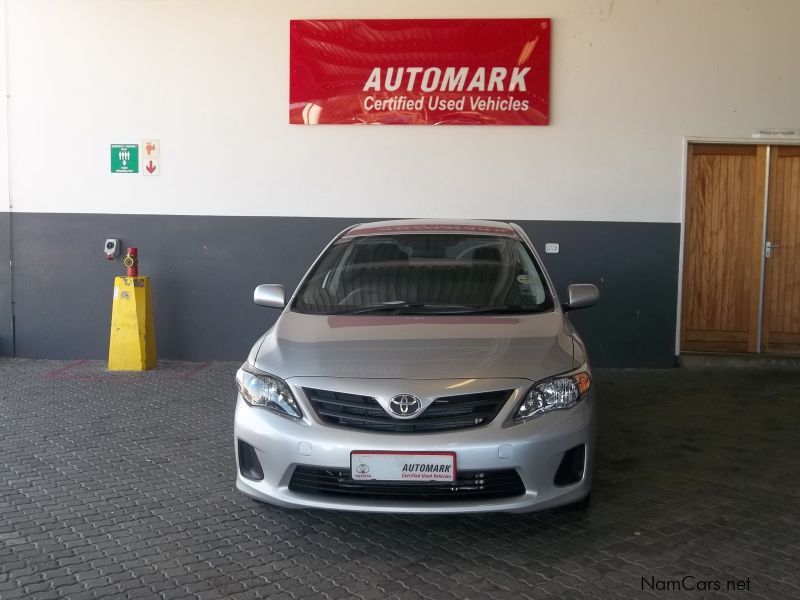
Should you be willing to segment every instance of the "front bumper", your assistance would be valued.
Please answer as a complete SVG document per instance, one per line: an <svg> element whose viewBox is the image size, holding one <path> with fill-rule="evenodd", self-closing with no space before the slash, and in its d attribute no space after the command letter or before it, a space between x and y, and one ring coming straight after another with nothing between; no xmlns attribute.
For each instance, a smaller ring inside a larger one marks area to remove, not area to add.
<svg viewBox="0 0 800 600"><path fill-rule="evenodd" d="M237 467L237 489L258 500L289 508L314 508L372 512L411 513L524 512L540 510L580 501L590 492L594 452L595 413L593 391L573 409L555 411L524 423L511 423L511 415L531 382L513 381L514 392L496 418L486 426L439 433L410 434L378 433L323 424L317 418L302 390L306 382L293 380L289 382L305 414L303 420L291 420L261 408L252 407L238 397L235 417L234 434L238 465L239 439L253 447L263 471L263 480L247 479ZM390 498L377 500L346 496L298 493L288 488L297 465L350 470L350 454L353 450L455 451L459 470L469 471L515 469L526 488L525 494L497 499L415 501ZM558 486L553 479L566 452L579 445L585 445L583 477L575 483ZM483 383L497 388L498 381Z"/></svg>

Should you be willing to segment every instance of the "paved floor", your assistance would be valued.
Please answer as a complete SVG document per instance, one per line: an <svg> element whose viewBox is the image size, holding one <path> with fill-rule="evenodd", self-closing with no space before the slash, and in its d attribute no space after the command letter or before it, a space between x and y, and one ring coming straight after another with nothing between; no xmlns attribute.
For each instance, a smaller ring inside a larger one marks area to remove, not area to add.
<svg viewBox="0 0 800 600"><path fill-rule="evenodd" d="M602 371L595 374L602 409L593 506L584 514L556 511L524 516L397 517L282 510L254 503L233 489L232 419L235 364L165 364L157 371L141 374L108 374L99 362L0 360L0 598L196 597L213 598L620 598L800 598L800 487L797 482L800 453L800 373L737 371Z"/></svg>

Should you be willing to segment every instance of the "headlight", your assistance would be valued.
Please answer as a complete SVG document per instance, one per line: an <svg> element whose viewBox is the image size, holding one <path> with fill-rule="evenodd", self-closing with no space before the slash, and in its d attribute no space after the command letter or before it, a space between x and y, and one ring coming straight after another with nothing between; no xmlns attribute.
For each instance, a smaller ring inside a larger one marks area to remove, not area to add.
<svg viewBox="0 0 800 600"><path fill-rule="evenodd" d="M553 410L571 408L581 401L591 386L591 379L588 371L579 371L579 372L567 375L555 377L536 384L527 394L513 416L515 420L524 420L542 415Z"/></svg>
<svg viewBox="0 0 800 600"><path fill-rule="evenodd" d="M287 384L279 378L263 373L256 373L243 366L236 372L236 380L239 391L244 400L252 406L264 407L280 414L294 418L302 418L302 413Z"/></svg>

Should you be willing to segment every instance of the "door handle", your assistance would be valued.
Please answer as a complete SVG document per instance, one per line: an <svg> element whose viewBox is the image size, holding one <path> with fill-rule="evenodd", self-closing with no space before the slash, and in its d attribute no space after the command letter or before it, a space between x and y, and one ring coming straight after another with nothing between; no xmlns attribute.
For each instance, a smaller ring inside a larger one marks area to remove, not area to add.
<svg viewBox="0 0 800 600"><path fill-rule="evenodd" d="M770 241L767 241L766 244L765 255L767 258L771 257L772 251L772 249L781 247L779 243Z"/></svg>

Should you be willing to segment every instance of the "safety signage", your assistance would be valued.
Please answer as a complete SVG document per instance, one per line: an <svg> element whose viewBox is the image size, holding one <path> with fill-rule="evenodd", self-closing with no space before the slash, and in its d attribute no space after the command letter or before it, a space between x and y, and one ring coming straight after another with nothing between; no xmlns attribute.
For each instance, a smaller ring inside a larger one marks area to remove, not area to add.
<svg viewBox="0 0 800 600"><path fill-rule="evenodd" d="M111 173L139 173L139 159L138 150L139 148L137 144L111 144L111 152L110 157Z"/></svg>
<svg viewBox="0 0 800 600"><path fill-rule="evenodd" d="M483 125L547 125L549 112L550 18L535 19L313 20L292 20L290 27L290 122L300 124L458 124Z"/></svg>
<svg viewBox="0 0 800 600"><path fill-rule="evenodd" d="M144 140L142 143L142 174L148 176L155 176L160 174L160 140Z"/></svg>

